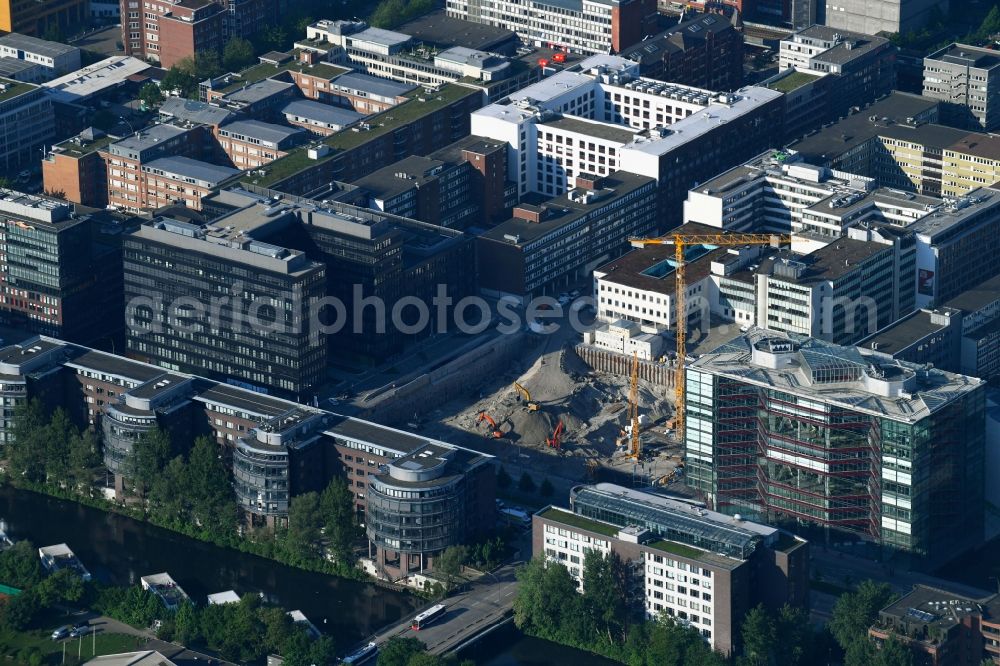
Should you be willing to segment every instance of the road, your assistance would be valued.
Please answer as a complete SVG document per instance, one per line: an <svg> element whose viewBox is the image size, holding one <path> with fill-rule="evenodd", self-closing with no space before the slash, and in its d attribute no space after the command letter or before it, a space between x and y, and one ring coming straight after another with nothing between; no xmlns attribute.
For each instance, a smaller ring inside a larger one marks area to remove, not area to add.
<svg viewBox="0 0 1000 666"><path fill-rule="evenodd" d="M518 584L515 577L515 571L520 562L507 565L469 584L468 589L441 602L448 608L443 618L417 632L410 628L411 617L380 632L371 639L380 645L394 636L415 637L422 641L432 654L444 654L456 648L468 639L482 631L511 611Z"/></svg>

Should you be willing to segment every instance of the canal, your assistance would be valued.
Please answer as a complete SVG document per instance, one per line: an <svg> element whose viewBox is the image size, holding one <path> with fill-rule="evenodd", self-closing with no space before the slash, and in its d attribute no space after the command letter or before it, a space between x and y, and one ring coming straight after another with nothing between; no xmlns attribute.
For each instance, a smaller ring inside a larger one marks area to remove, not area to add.
<svg viewBox="0 0 1000 666"><path fill-rule="evenodd" d="M301 570L253 555L203 542L145 523L71 502L4 486L0 488L0 518L6 521L8 534L16 540L28 539L37 547L66 542L99 581L120 585L138 584L140 576L167 571L196 603L204 603L207 594L232 589L241 594L261 592L266 600L290 610L299 608L321 631L332 636L338 646L346 647L364 639L387 624L397 622L422 605L416 597L366 583ZM460 656L488 666L522 666L569 663L579 666L606 666L614 663L594 655L523 635L511 626L498 630Z"/></svg>

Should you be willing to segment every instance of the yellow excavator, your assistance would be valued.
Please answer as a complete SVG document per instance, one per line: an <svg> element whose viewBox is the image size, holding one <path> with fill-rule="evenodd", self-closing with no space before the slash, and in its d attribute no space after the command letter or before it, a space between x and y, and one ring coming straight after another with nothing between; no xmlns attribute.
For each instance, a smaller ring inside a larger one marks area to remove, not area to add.
<svg viewBox="0 0 1000 666"><path fill-rule="evenodd" d="M526 388L519 383L515 381L513 387L518 396L518 401L523 397L528 411L539 411L539 403L532 401L530 393Z"/></svg>

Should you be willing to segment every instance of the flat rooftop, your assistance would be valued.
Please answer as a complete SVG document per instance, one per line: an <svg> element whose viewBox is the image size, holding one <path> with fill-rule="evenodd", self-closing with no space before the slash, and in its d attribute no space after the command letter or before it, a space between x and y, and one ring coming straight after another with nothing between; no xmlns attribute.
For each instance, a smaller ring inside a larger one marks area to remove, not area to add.
<svg viewBox="0 0 1000 666"><path fill-rule="evenodd" d="M151 65L140 60L129 56L113 56L41 85L50 90L53 98L60 102L79 103L109 88L119 85L130 77L150 69Z"/></svg>
<svg viewBox="0 0 1000 666"><path fill-rule="evenodd" d="M952 44L926 57L924 61L941 61L966 67L972 67L980 69L991 69L1000 63L1000 54L993 50L959 43Z"/></svg>
<svg viewBox="0 0 1000 666"><path fill-rule="evenodd" d="M623 125L578 118L567 115L539 123L539 127L549 127L566 131L584 134L624 144L631 141L640 131Z"/></svg>
<svg viewBox="0 0 1000 666"><path fill-rule="evenodd" d="M266 419L272 418L288 411L290 403L286 401L226 384L220 383L213 383L199 393L193 398L198 401L229 407Z"/></svg>
<svg viewBox="0 0 1000 666"><path fill-rule="evenodd" d="M958 237L966 225L982 224L993 220L1000 204L1000 188L986 187L973 190L952 203L940 206L934 211L912 223L908 228L916 234L927 237L931 243L943 243ZM993 212L985 216L984 212Z"/></svg>
<svg viewBox="0 0 1000 666"><path fill-rule="evenodd" d="M368 192L377 199L389 199L402 193L414 187L418 187L428 182L433 178L432 171L446 165L443 161L421 156L410 156L403 159L355 181L352 184Z"/></svg>
<svg viewBox="0 0 1000 666"><path fill-rule="evenodd" d="M49 58L56 58L60 56L81 51L76 47L53 41L46 40L18 33L9 33L0 37L0 47L7 47Z"/></svg>
<svg viewBox="0 0 1000 666"><path fill-rule="evenodd" d="M887 364L897 371L916 375L915 386L904 395L889 397L870 392L864 386L864 374L873 363L886 365L867 349L837 345L813 338L757 328L753 328L714 350L701 356L690 365L691 369L729 378L743 383L782 391L849 410L912 424L924 419L984 384L982 380L896 360ZM751 350L754 344L764 344L767 340L790 341L797 347L790 365L775 369L754 365ZM847 379L835 382L819 381L813 378L826 378L827 373Z"/></svg>
<svg viewBox="0 0 1000 666"><path fill-rule="evenodd" d="M773 268L782 263L786 263L803 267L802 272L792 281L805 284L816 283L822 281L834 281L855 270L859 264L874 256L883 252L891 252L891 247L880 243L839 237L823 247L805 255L797 255L785 250L772 254L771 257L760 262L759 272L774 274Z"/></svg>
<svg viewBox="0 0 1000 666"><path fill-rule="evenodd" d="M828 162L878 135L887 128L895 124L906 123L906 119L920 117L939 106L939 101L912 94L896 91L864 109L815 132L793 143L790 147L801 155L809 163L822 164Z"/></svg>
<svg viewBox="0 0 1000 666"><path fill-rule="evenodd" d="M39 89L39 86L33 84L20 82L12 79L0 78L0 103L9 101L26 94Z"/></svg>
<svg viewBox="0 0 1000 666"><path fill-rule="evenodd" d="M946 325L932 321L932 311L922 309L914 312L859 342L859 346L868 347L882 354L894 356L916 345L921 344L924 339L943 330Z"/></svg>
<svg viewBox="0 0 1000 666"><path fill-rule="evenodd" d="M269 79L285 72L309 73L311 75L329 79L333 79L351 70L325 62L317 63L313 65L298 60L298 52L293 52L288 60L277 65L270 63L263 62L241 71L241 72L224 75L221 87L214 88L214 90L227 96L243 87Z"/></svg>
<svg viewBox="0 0 1000 666"><path fill-rule="evenodd" d="M1000 275L989 278L956 296L944 304L944 307L953 308L968 313L973 313L1000 300Z"/></svg>
<svg viewBox="0 0 1000 666"><path fill-rule="evenodd" d="M344 127L358 122L367 116L347 108L339 107L312 100L295 100L282 108L282 113L287 116L292 115L309 120Z"/></svg>
<svg viewBox="0 0 1000 666"><path fill-rule="evenodd" d="M163 375L165 371L163 368L122 357L95 350L73 347L74 351L81 351L73 356L65 365L76 369L89 371L118 378L122 380L139 384L147 382L156 377Z"/></svg>
<svg viewBox="0 0 1000 666"><path fill-rule="evenodd" d="M205 183L211 188L243 172L238 169L217 165L184 156L171 156L157 159L143 165L142 170L148 172L155 172L160 171L167 175L173 175L191 179Z"/></svg>
<svg viewBox="0 0 1000 666"><path fill-rule="evenodd" d="M335 80L332 84L333 88L338 90L364 92L384 97L400 97L419 87L415 85L382 78L359 72L348 72Z"/></svg>
<svg viewBox="0 0 1000 666"><path fill-rule="evenodd" d="M986 134L977 132L967 134L952 145L947 147L949 150L992 160L1000 160L1000 136L992 134Z"/></svg>
<svg viewBox="0 0 1000 666"><path fill-rule="evenodd" d="M623 171L616 171L610 175L602 178L601 196L588 203L571 200L566 194L550 198L536 194L525 197L519 207L531 205L547 209L548 215L538 223L515 217L510 218L487 231L482 238L523 247L532 242L562 228L594 210L601 208L655 181L653 179Z"/></svg>
<svg viewBox="0 0 1000 666"><path fill-rule="evenodd" d="M294 137L306 137L305 131L298 127L292 127L251 119L246 120L236 120L220 127L219 132L229 136L239 135L244 137L257 139L266 143L277 145Z"/></svg>
<svg viewBox="0 0 1000 666"><path fill-rule="evenodd" d="M460 46L486 51L491 51L503 46L507 43L516 41L517 37L515 32L497 27L448 17L444 8L439 8L415 18L401 25L397 29L419 41L436 45L441 47Z"/></svg>
<svg viewBox="0 0 1000 666"><path fill-rule="evenodd" d="M918 584L910 591L879 612L879 620L890 619L897 623L933 628L945 631L960 623L965 616L973 614L980 614L995 623L1000 615L1000 595L991 594L961 586L961 591L946 590Z"/></svg>

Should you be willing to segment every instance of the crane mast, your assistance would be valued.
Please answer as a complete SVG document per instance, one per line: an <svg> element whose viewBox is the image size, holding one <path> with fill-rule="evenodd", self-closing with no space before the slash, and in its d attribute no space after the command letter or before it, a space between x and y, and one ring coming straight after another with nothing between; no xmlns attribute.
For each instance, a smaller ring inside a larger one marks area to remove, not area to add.
<svg viewBox="0 0 1000 666"><path fill-rule="evenodd" d="M751 246L769 245L775 247L792 242L788 234L674 234L659 238L634 238L629 240L632 247L641 249L649 245L673 245L675 256L675 293L674 297L675 311L676 366L674 375L675 385L675 408L674 425L678 440L685 441L686 415L686 335L687 331L686 280L685 248L691 245L736 246L746 245ZM633 386L635 386L637 366L637 358L633 366ZM633 425L633 438L638 429Z"/></svg>

